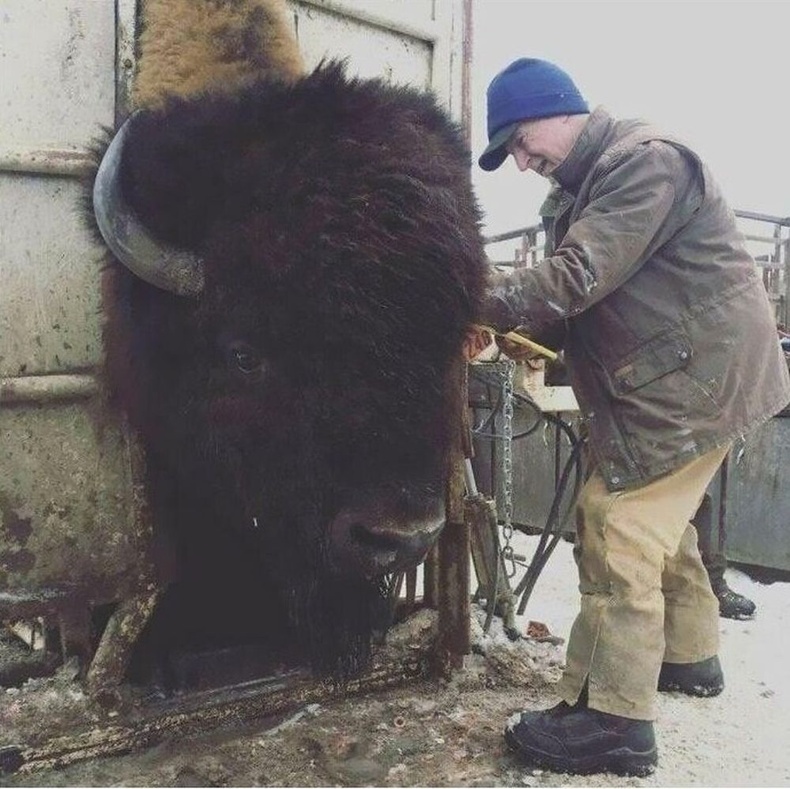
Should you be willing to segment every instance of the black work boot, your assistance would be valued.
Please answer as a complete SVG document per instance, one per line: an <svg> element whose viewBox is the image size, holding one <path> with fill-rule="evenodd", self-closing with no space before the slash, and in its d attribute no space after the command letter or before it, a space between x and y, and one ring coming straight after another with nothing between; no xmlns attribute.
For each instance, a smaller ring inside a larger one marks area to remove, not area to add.
<svg viewBox="0 0 790 789"><path fill-rule="evenodd" d="M621 775L645 776L652 773L657 763L657 752L652 722L626 718L583 707L573 707L562 702L549 710L524 712L512 719L505 729L505 739L508 745L525 763L559 772L581 774L611 772Z"/></svg>
<svg viewBox="0 0 790 789"><path fill-rule="evenodd" d="M700 697L711 697L720 694L724 687L724 677L718 657L714 656L702 661L684 664L663 662L661 667L658 682L658 691L678 691L688 695Z"/></svg>
<svg viewBox="0 0 790 789"><path fill-rule="evenodd" d="M753 619L756 608L755 603L746 597L730 589L726 582L722 580L713 590L719 602L719 615L724 618L739 620Z"/></svg>

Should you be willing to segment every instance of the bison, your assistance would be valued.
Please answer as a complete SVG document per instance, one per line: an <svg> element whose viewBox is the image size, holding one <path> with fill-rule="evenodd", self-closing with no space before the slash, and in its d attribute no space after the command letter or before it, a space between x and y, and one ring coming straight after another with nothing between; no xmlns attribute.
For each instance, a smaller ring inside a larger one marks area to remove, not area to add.
<svg viewBox="0 0 790 789"><path fill-rule="evenodd" d="M148 10L171 15L202 6L208 20L230 12L244 24L211 36L223 77L183 90L172 84L143 101L99 155L90 186L90 213L113 261L106 270L106 382L112 399L138 433L147 457L147 488L156 522L170 533L178 571L174 594L191 611L181 629L197 628L200 621L230 622L240 638L249 638L266 600L275 592L314 668L346 676L364 664L383 604L382 578L421 561L443 527L448 450L458 428L459 396L450 383L467 328L479 308L486 272L478 209L470 183L470 158L460 130L429 94L379 81L351 78L340 62L324 62L310 73L295 75L286 45L279 3L246 0L232 4L206 0L149 4ZM267 48L276 37L278 70L267 67ZM149 16L148 36L157 34Z"/></svg>

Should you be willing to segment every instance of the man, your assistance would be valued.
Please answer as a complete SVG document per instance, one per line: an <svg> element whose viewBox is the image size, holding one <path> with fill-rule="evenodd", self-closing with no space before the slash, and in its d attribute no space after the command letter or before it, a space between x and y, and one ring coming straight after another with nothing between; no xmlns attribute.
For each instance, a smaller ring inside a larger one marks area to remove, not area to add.
<svg viewBox="0 0 790 789"><path fill-rule="evenodd" d="M689 147L638 120L616 120L602 107L591 112L568 74L542 59L519 59L493 79L487 92L489 144L478 161L484 170L495 170L511 155L519 169L551 178L561 189L549 240L552 253L534 268L493 274L481 322L501 332L515 328L545 344L562 344L571 381L586 425L595 467L577 502L577 556L582 606L569 636L565 670L557 688L563 702L549 710L524 712L505 729L506 741L526 762L560 771L648 774L658 762L653 726L656 689L715 696L724 687L718 652L718 605L699 555L691 519L734 439L779 411L790 399L790 379L778 344L772 313L762 282L736 228L734 217L705 165ZM487 341L485 332L470 332L466 353L472 357Z"/></svg>
<svg viewBox="0 0 790 789"><path fill-rule="evenodd" d="M714 524L713 503L710 494L706 493L697 511L691 521L697 532L697 542L703 564L706 570L713 591L718 601L720 617L738 620L751 619L757 607L753 601L731 589L724 577L727 564L723 540ZM544 257L553 254L552 241L555 235L553 229L557 209L563 198L563 188L551 179L552 184L551 189L539 210L540 218L546 234L546 241L544 245ZM566 372L562 363L558 362L554 366L554 376L561 375L564 384L568 384ZM510 352L518 353L517 349Z"/></svg>

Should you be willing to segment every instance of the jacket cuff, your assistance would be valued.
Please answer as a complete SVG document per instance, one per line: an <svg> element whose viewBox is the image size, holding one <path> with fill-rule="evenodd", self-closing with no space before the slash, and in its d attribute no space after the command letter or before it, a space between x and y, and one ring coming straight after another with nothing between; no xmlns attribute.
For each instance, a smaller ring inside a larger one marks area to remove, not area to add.
<svg viewBox="0 0 790 789"><path fill-rule="evenodd" d="M510 307L501 295L490 291L485 296L481 312L481 316L480 323L491 327L500 332L507 332L514 328L518 325L518 321L514 315Z"/></svg>
<svg viewBox="0 0 790 789"><path fill-rule="evenodd" d="M500 271L492 270L489 276L488 286L485 294L481 312L481 323L488 325L500 332L505 332L517 327L522 321L507 296L508 290L512 288L512 276Z"/></svg>

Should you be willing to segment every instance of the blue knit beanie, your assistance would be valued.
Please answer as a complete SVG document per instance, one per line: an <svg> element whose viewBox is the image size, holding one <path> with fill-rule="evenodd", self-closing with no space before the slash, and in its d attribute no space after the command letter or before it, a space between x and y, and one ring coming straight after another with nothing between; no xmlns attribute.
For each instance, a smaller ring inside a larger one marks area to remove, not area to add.
<svg viewBox="0 0 790 789"><path fill-rule="evenodd" d="M507 157L506 144L519 122L529 119L535 119L555 116L580 114L589 112L588 106L568 74L552 63L540 59L522 58L513 62L492 80L487 91L487 122L489 143L479 160L479 165L483 170L492 171L498 168Z"/></svg>

